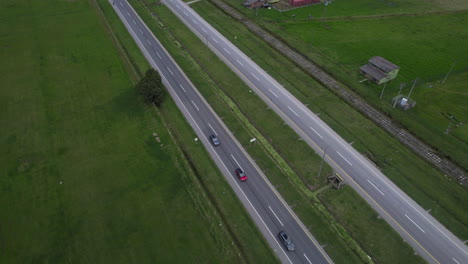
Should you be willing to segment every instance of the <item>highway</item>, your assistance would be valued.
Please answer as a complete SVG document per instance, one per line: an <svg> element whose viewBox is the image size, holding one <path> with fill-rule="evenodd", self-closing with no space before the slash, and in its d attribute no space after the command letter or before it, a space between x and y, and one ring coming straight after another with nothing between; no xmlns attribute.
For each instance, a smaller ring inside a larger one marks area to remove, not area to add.
<svg viewBox="0 0 468 264"><path fill-rule="evenodd" d="M455 236L395 185L370 162L354 149L304 105L221 34L205 21L185 3L179 0L165 0L164 3L213 51L241 78L246 82L253 91L257 94L290 126L320 155L326 150L325 160L381 215L415 250L419 254L430 263L451 263L455 264L468 263L468 251L466 245Z"/></svg>
<svg viewBox="0 0 468 264"><path fill-rule="evenodd" d="M282 263L333 263L319 244L282 198L259 168L231 133L164 48L155 37L130 5L124 0L110 0L111 4L149 62L161 75L163 82L174 100L194 130L200 142L204 145L256 224L270 246L274 251ZM277 236L280 231L286 231L295 245L295 250L290 252L282 245ZM237 168L242 168L248 176L248 180L242 183L233 172ZM213 146L207 137L212 134L216 134L222 143L218 146Z"/></svg>

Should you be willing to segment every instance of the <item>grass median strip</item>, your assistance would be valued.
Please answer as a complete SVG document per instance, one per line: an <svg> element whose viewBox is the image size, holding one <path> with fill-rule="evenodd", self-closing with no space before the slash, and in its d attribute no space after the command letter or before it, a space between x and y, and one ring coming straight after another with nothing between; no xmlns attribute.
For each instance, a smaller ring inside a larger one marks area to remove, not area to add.
<svg viewBox="0 0 468 264"><path fill-rule="evenodd" d="M303 141L297 140L297 135L293 132L288 132L289 127L285 126L271 110L266 109L266 105L245 86L217 57L204 47L202 42L194 36L162 5L151 9L162 22L152 22L152 18L142 13L149 25L162 41L168 44L167 48L173 55L181 66L238 139L245 147L262 169L308 227L320 241L327 245L325 249L337 263L362 262L367 256L359 258L336 232L347 236L343 229L329 224L329 218L322 216L328 211L316 202L311 203L311 195L307 188L302 187L298 188L292 179L284 176L284 169L277 170L278 161L270 156L272 150L278 150L277 138L272 139L270 131L263 126L271 127L271 122L278 122L274 125L280 136L285 136L287 141L294 145L294 151L301 151L301 144L309 154L299 153L296 157L308 157L300 162L307 163L315 162L311 168L315 173L306 173L310 177L314 176L315 187L323 186L324 178L316 179L316 174L320 158L311 152ZM270 153L266 153L264 148L257 145L247 145L250 138L260 135L247 127L253 126L264 136L271 145L268 149ZM252 116L252 113L258 113L261 112L260 118ZM416 262L421 261L418 257L408 261ZM171 38L164 40L164 34L169 34ZM290 160L286 158L286 165L290 168ZM403 246L411 252L411 248L403 244L397 246ZM285 155L280 151L279 156L284 159ZM387 231L393 232L387 224ZM226 100L231 108L226 108ZM181 47L173 45L176 41ZM216 92L220 87L224 94L220 91ZM400 238L393 233L394 238ZM240 99L232 94L239 95ZM197 68L193 69L198 64Z"/></svg>
<svg viewBox="0 0 468 264"><path fill-rule="evenodd" d="M324 121L365 156L379 167L381 171L424 208L428 210L431 209L431 214L455 234L462 239L468 236L468 227L464 224L468 218L468 212L464 210L462 201L468 199L468 193L454 182L430 166L388 134L348 105L344 103L331 92L320 85L272 48L259 39L238 22L228 17L207 1L195 3L191 5L197 12L239 48L277 80L295 96L317 114ZM294 159L290 155L286 156L292 159L291 166L300 176L307 170L295 163ZM242 98L244 104L249 103ZM230 19L230 23L224 22Z"/></svg>

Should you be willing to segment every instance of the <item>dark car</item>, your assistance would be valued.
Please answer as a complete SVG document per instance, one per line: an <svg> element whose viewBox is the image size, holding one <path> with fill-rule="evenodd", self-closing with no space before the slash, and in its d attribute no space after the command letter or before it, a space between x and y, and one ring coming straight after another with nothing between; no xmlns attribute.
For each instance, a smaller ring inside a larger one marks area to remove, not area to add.
<svg viewBox="0 0 468 264"><path fill-rule="evenodd" d="M209 138L210 138L210 140L214 146L216 146L220 145L220 141L219 140L216 136L212 134Z"/></svg>
<svg viewBox="0 0 468 264"><path fill-rule="evenodd" d="M294 251L295 247L291 240L288 236L284 231L280 231L278 235L280 240L287 249L289 251Z"/></svg>
<svg viewBox="0 0 468 264"><path fill-rule="evenodd" d="M235 171L236 175L239 177L240 181L244 182L245 181L247 180L247 176L241 168L237 168Z"/></svg>

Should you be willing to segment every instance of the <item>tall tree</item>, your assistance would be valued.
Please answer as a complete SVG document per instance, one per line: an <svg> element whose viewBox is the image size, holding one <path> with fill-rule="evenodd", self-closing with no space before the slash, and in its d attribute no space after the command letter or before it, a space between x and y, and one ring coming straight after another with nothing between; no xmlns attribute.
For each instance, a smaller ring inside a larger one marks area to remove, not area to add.
<svg viewBox="0 0 468 264"><path fill-rule="evenodd" d="M165 90L163 85L161 81L161 78L158 72L155 69L151 68L145 73L145 75L136 86L137 91L144 97L145 101L155 103L158 107L163 102L165 95Z"/></svg>

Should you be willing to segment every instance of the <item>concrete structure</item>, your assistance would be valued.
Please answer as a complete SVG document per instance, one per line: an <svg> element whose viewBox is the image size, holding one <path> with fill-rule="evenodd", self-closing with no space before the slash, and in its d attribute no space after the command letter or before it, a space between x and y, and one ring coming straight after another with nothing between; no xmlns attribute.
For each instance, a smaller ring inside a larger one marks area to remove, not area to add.
<svg viewBox="0 0 468 264"><path fill-rule="evenodd" d="M267 3L263 0L244 0L246 1L242 4L246 7L251 8L260 8L263 4Z"/></svg>
<svg viewBox="0 0 468 264"><path fill-rule="evenodd" d="M295 6L309 5L308 4L320 3L320 0L290 0L289 3L290 5Z"/></svg>
<svg viewBox="0 0 468 264"><path fill-rule="evenodd" d="M396 78L399 70L398 66L383 58L379 56L375 56L369 60L369 63L365 65L360 68L360 72L369 80L377 84L381 84L389 81Z"/></svg>

